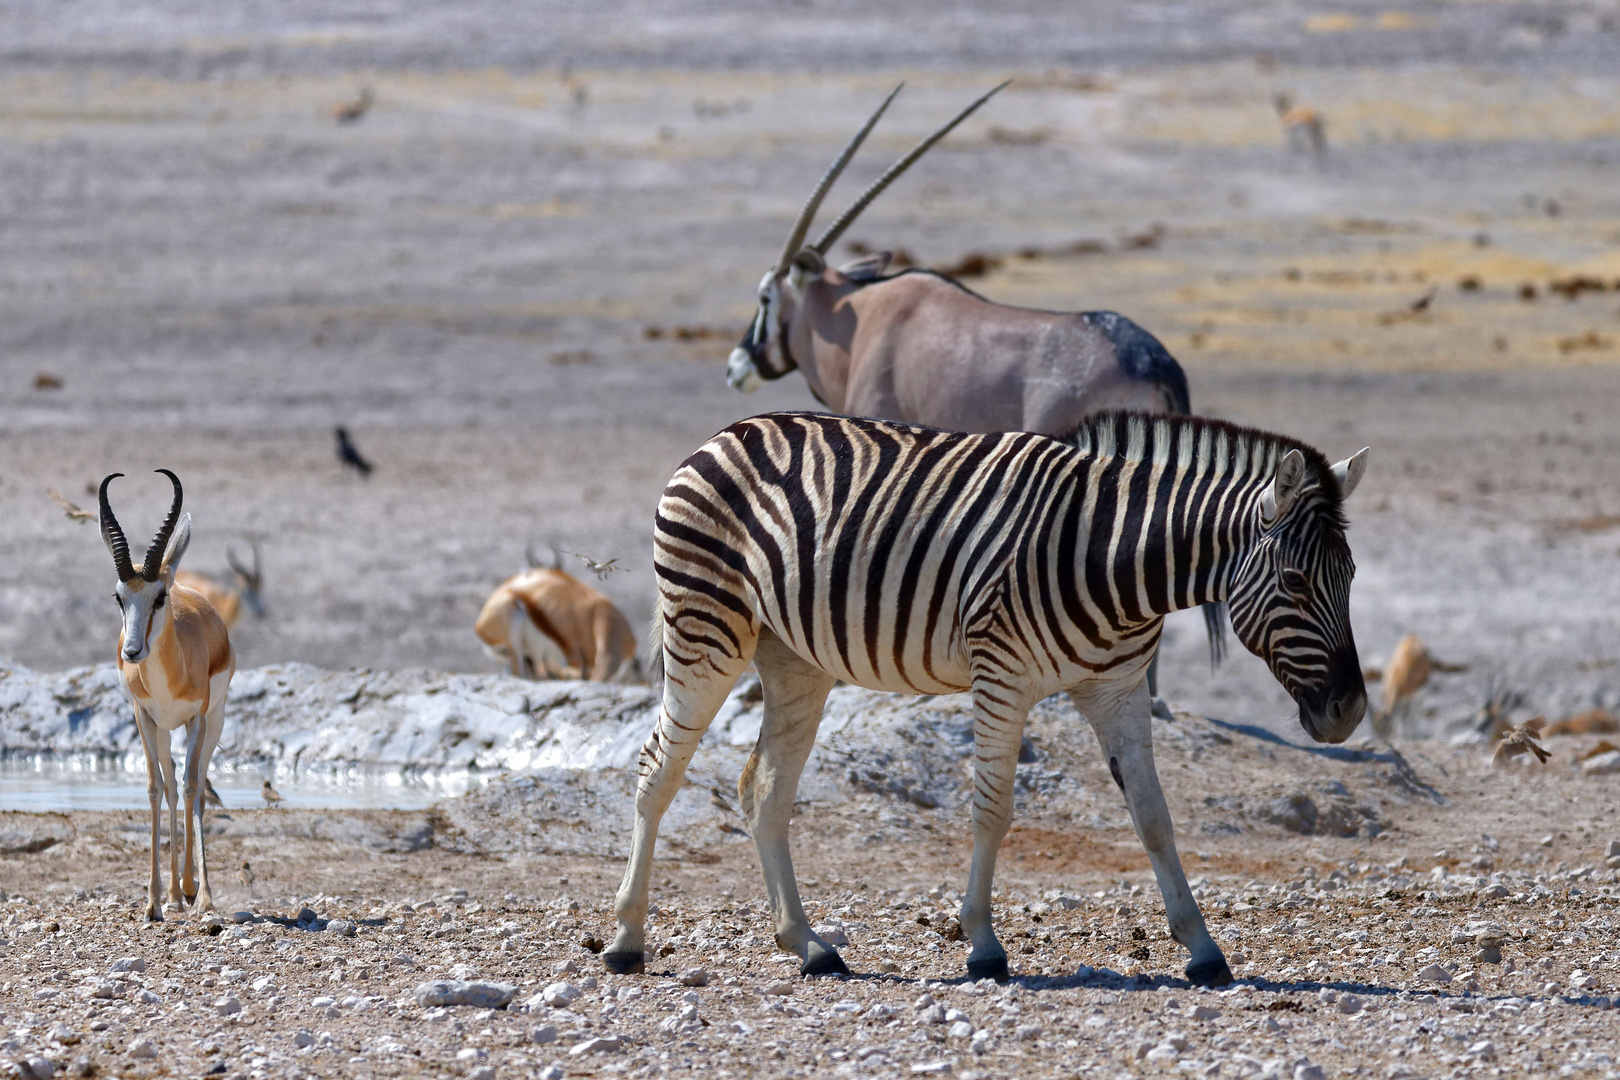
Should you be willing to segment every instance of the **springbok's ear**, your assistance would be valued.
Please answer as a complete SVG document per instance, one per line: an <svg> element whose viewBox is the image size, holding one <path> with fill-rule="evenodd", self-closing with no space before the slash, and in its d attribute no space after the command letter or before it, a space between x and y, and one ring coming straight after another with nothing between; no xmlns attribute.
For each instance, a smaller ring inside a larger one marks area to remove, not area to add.
<svg viewBox="0 0 1620 1080"><path fill-rule="evenodd" d="M189 544L191 533L191 519L189 512L183 514L171 538L162 560L160 571L167 583L172 584L173 576Z"/></svg>
<svg viewBox="0 0 1620 1080"><path fill-rule="evenodd" d="M1298 449L1291 449L1279 460L1273 480L1262 494L1260 508L1261 524L1268 527L1273 524L1291 508L1303 488L1306 474L1306 462Z"/></svg>
<svg viewBox="0 0 1620 1080"><path fill-rule="evenodd" d="M1370 448L1365 448L1350 457L1332 466L1332 471L1339 483L1342 498L1348 498L1359 484L1366 471L1367 459Z"/></svg>

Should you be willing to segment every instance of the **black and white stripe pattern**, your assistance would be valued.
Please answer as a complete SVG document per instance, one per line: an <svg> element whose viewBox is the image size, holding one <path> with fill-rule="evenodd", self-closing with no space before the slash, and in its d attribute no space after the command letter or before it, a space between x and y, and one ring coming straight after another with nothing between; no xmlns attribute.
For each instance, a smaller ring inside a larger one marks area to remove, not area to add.
<svg viewBox="0 0 1620 1080"><path fill-rule="evenodd" d="M1110 412L1091 418L1065 441L1027 433L970 435L873 420L791 412L754 417L719 434L684 463L665 490L655 522L655 563L660 595L655 627L665 695L657 727L643 748L631 858L617 899L618 934L603 960L616 972L641 970L652 849L658 824L703 733L750 660L758 667L765 701L760 740L738 784L784 948L799 954L809 975L846 971L834 948L811 931L793 879L787 836L796 785L834 680L912 695L972 691L974 704L974 858L959 921L972 943L969 977L1005 977L1006 956L991 927L990 898L996 851L1011 819L1018 747L1029 707L1054 692L1067 691L1094 730L1161 885L1172 934L1193 952L1188 977L1207 986L1231 975L1188 889L1152 760L1145 675L1167 612L1229 599L1239 639L1264 659L1300 704L1301 723L1317 739L1341 741L1361 719L1366 700L1347 617L1351 564L1340 502L1361 477L1366 452L1332 467L1315 451L1279 437L1197 418Z"/></svg>
<svg viewBox="0 0 1620 1080"><path fill-rule="evenodd" d="M1285 661L1279 676L1292 691L1349 642L1345 611L1351 565L1330 467L1314 450L1305 454L1318 483L1263 545L1254 509L1282 454L1298 444L1213 421L1110 413L1090 420L1067 441L1020 433L969 436L885 422L807 414L768 414L733 425L686 461L667 487L656 518L655 551L668 674L679 681L690 667L726 672L746 663L762 625L802 657L835 677L869 688L916 693L958 692L976 686L1052 691L1146 661L1157 641L1162 614L1227 597L1230 582L1248 586L1231 600L1239 637L1264 656ZM1302 611L1273 567L1285 564L1311 584Z"/></svg>

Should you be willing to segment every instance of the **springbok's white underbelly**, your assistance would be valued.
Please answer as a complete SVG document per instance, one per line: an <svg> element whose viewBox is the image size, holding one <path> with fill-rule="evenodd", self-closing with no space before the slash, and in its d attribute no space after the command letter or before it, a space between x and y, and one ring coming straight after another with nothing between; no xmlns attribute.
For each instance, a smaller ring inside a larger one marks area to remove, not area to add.
<svg viewBox="0 0 1620 1080"><path fill-rule="evenodd" d="M160 673L152 672L146 679L148 694L136 694L126 679L123 684L127 695L149 716L160 729L171 731L181 728L199 715L203 702L201 696L189 699L170 695L167 690L167 682ZM214 703L223 701L228 691L230 671L221 671L210 680L208 700Z"/></svg>

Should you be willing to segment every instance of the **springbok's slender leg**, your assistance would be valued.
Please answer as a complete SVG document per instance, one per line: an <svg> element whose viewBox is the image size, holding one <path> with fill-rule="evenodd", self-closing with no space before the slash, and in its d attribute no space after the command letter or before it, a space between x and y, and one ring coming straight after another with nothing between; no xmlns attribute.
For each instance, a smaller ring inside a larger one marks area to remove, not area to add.
<svg viewBox="0 0 1620 1080"><path fill-rule="evenodd" d="M196 794L187 801L195 808L198 842L198 860L201 882L196 902L199 911L212 911L214 907L206 859L206 840L203 826L204 808L203 791L206 787L209 764L222 732L225 695L223 691L213 696L216 702L202 721L202 734L196 774L193 779L197 787Z"/></svg>
<svg viewBox="0 0 1620 1080"><path fill-rule="evenodd" d="M746 641L744 655L728 657L717 650L705 651L694 664L679 664L666 641L663 702L655 729L640 752L634 823L629 860L615 903L617 931L613 942L602 958L608 970L622 975L644 971L645 926L652 861L659 822L680 787L686 770L700 739L753 654L753 641Z"/></svg>
<svg viewBox="0 0 1620 1080"><path fill-rule="evenodd" d="M170 878L168 892L168 902L178 905L184 903L181 888L180 852L181 834L178 828L179 795L176 770L173 759L170 730L157 726L154 722L153 733L154 745L157 751L157 761L162 777L169 818Z"/></svg>
<svg viewBox="0 0 1620 1080"><path fill-rule="evenodd" d="M801 659L772 633L764 631L754 656L762 684L764 717L756 746L739 779L739 796L758 854L776 925L775 939L779 947L801 958L801 975L850 974L835 948L813 932L801 903L793 868L788 834L799 777L813 746L825 701L837 679Z"/></svg>
<svg viewBox="0 0 1620 1080"><path fill-rule="evenodd" d="M186 762L183 786L183 814L185 841L182 886L181 890L187 904L195 904L198 891L196 872L196 848L199 842L198 832L201 824L201 815L197 813L199 789L198 766L205 720L199 715L192 718L186 725Z"/></svg>
<svg viewBox="0 0 1620 1080"><path fill-rule="evenodd" d="M1148 692L1143 681L1132 684L1116 683L1071 693L1071 698L1096 732L1113 778L1125 797L1138 836L1148 855L1164 901L1172 936L1192 952L1185 976L1197 986L1224 985L1232 981L1231 972L1218 946L1209 935L1202 915L1190 891L1175 845L1173 826L1154 766Z"/></svg>
<svg viewBox="0 0 1620 1080"><path fill-rule="evenodd" d="M527 620L521 605L514 602L514 609L509 619L508 644L511 656L511 674L516 678L525 678L525 648L527 644L525 637L525 624Z"/></svg>
<svg viewBox="0 0 1620 1080"><path fill-rule="evenodd" d="M161 791L154 723L143 715L139 707L135 705L135 717L137 729L140 735L147 767L149 800L151 816L151 860L149 884L149 900L145 915L146 921L157 922L163 921L160 901L162 886L160 871L160 855Z"/></svg>
<svg viewBox="0 0 1620 1080"><path fill-rule="evenodd" d="M1007 703L1001 686L974 686L975 793L972 812L973 850L969 881L959 915L960 927L972 943L967 965L969 979L991 978L1004 982L1009 976L1006 952L994 933L992 922L991 891L998 849L1010 826L1014 810L1014 790L1018 754L1029 705L1023 702Z"/></svg>

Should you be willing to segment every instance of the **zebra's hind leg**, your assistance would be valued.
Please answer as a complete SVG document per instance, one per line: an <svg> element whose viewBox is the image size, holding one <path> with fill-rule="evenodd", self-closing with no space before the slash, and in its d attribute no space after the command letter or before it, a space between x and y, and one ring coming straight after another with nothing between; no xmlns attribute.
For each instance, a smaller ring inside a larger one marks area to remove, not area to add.
<svg viewBox="0 0 1620 1080"><path fill-rule="evenodd" d="M836 679L802 659L773 634L763 630L754 658L762 686L764 716L757 744L738 781L741 806L755 842L775 922L775 938L779 947L801 958L801 975L849 975L849 971L834 947L813 932L801 903L792 863L788 834L798 780L813 746L825 701Z"/></svg>
<svg viewBox="0 0 1620 1080"><path fill-rule="evenodd" d="M1005 692L994 687L987 693L976 686L974 696L975 793L972 811L973 833L973 855L966 895L959 913L959 924L972 945L967 963L968 978L975 980L990 978L1002 983L1010 977L1006 951L995 935L992 921L991 894L997 851L1010 826L1014 808L1014 789L1018 754L1029 705L1008 705L1000 695Z"/></svg>
<svg viewBox="0 0 1620 1080"><path fill-rule="evenodd" d="M664 693L658 724L640 752L634 823L627 868L615 901L617 929L614 940L602 957L607 970L623 975L644 971L645 929L652 862L659 822L683 782L685 771L700 740L752 655L745 655L702 654L692 663L679 663L669 649L666 640Z"/></svg>
<svg viewBox="0 0 1620 1080"><path fill-rule="evenodd" d="M1201 913L1191 893L1175 847L1173 826L1155 769L1148 712L1151 702L1144 682L1138 682L1126 693L1116 684L1070 695L1096 732L1111 774L1124 795L1138 836L1149 857L1163 898L1173 938L1192 952L1185 976L1197 986L1215 986L1229 984L1233 978L1222 952L1210 936Z"/></svg>

